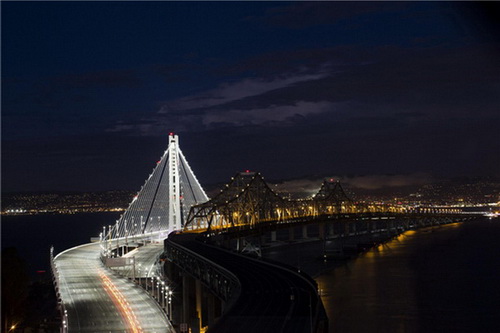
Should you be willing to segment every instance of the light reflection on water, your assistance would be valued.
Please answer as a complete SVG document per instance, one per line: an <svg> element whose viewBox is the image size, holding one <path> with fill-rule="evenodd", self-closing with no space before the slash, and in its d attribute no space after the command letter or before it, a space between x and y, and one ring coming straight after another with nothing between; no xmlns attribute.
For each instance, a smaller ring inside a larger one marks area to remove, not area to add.
<svg viewBox="0 0 500 333"><path fill-rule="evenodd" d="M330 332L441 332L446 330L457 332L499 331L500 307L500 294L498 286L500 282L500 261L497 257L498 251L491 252L491 242L497 242L500 236L500 223L492 223L484 220L474 222L456 223L445 226L408 231L392 240L369 251L340 267L322 274L316 279L322 291L322 297L330 322Z"/></svg>

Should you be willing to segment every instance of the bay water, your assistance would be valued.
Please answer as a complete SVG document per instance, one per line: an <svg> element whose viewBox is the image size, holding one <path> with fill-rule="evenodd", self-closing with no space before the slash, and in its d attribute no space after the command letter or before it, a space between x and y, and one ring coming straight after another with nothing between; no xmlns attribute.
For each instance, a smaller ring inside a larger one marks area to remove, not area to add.
<svg viewBox="0 0 500 333"><path fill-rule="evenodd" d="M330 323L330 332L500 332L500 219L481 218L472 221L410 231L353 259L334 269L322 273L316 277Z"/></svg>
<svg viewBox="0 0 500 333"><path fill-rule="evenodd" d="M364 253L331 269L323 270L315 276L330 323L330 332L500 332L500 219L481 218L472 221L409 231L386 243ZM49 274L49 248L54 245L56 254L68 248L89 242L91 237L97 236L103 227L115 223L119 213L89 213L70 215L42 215L2 216L2 248L16 247L20 256L27 262L29 273L34 276L45 270Z"/></svg>

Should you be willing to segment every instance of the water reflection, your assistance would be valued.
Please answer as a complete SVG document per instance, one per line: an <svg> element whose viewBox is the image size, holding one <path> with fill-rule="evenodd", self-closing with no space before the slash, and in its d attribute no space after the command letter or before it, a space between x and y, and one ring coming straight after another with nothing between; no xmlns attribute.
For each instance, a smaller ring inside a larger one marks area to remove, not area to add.
<svg viewBox="0 0 500 333"><path fill-rule="evenodd" d="M382 245L371 250L342 266L321 275L316 279L323 292L323 301L330 320L330 332L440 332L447 330L455 332L498 331L500 314L500 292L497 287L500 282L500 264L495 252L486 252L485 248L492 247L487 243L500 238L500 224L479 222L459 223L407 232Z"/></svg>

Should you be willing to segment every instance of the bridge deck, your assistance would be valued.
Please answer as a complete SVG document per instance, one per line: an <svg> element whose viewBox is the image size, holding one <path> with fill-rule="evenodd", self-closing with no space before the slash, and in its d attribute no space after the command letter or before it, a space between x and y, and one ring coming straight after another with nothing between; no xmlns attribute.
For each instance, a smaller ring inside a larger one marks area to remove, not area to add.
<svg viewBox="0 0 500 333"><path fill-rule="evenodd" d="M68 332L174 332L165 315L156 303L140 288L126 279L117 277L104 268L99 258L100 246L97 242L69 249L56 256L55 262L59 275L59 290L63 302L68 313Z"/></svg>
<svg viewBox="0 0 500 333"><path fill-rule="evenodd" d="M171 235L169 240L201 255L205 258L223 267L236 275L241 285L241 291L240 296L233 306L213 327L209 328L209 332L311 332L316 322L316 316L323 313L323 309L315 288L308 280L296 273L279 266L271 265L262 261L231 253L202 243L195 240L196 235L189 234Z"/></svg>

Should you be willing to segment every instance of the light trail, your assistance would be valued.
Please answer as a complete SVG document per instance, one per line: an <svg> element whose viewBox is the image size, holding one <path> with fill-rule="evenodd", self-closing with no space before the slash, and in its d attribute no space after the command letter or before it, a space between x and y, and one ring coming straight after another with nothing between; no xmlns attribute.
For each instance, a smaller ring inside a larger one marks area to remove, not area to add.
<svg viewBox="0 0 500 333"><path fill-rule="evenodd" d="M118 290L114 284L103 271L102 269L99 269L99 275L102 281L105 290L110 297L120 313L124 319L127 323L130 329L129 331L135 333L142 333L143 331L137 318L134 312L130 306L128 302L121 292Z"/></svg>

